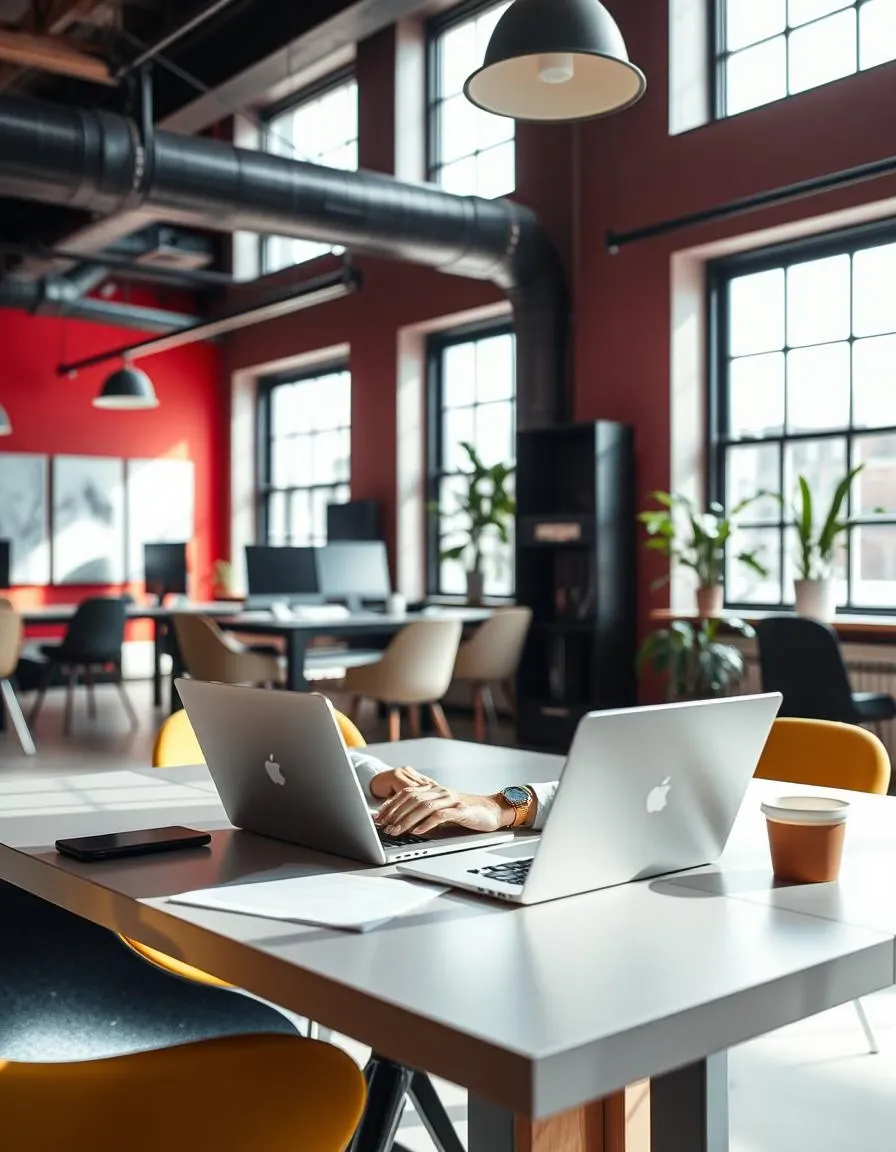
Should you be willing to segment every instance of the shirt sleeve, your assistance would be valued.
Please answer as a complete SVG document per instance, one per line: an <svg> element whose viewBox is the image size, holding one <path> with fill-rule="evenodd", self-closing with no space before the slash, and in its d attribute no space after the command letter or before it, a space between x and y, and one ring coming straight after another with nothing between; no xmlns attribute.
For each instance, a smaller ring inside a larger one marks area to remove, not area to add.
<svg viewBox="0 0 896 1152"><path fill-rule="evenodd" d="M541 830L553 804L558 786L558 781L545 783L529 784L527 786L535 796L537 806L535 816L530 827L534 830Z"/></svg>
<svg viewBox="0 0 896 1152"><path fill-rule="evenodd" d="M374 777L383 772L390 770L390 766L377 758L367 754L358 749L348 748L348 755L365 796L369 803L377 804L377 800L370 791L370 785Z"/></svg>

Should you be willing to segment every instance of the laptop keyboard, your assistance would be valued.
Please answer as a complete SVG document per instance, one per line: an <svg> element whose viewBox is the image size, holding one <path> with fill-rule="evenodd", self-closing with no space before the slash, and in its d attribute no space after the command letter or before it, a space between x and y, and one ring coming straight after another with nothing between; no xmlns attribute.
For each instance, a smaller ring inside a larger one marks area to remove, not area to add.
<svg viewBox="0 0 896 1152"><path fill-rule="evenodd" d="M378 831L378 836L383 846L387 848L397 848L415 845L426 842L426 838L421 836L408 835L390 836L381 831Z"/></svg>
<svg viewBox="0 0 896 1152"><path fill-rule="evenodd" d="M530 858L509 861L505 863L470 870L471 874L477 874L500 882L519 886L523 886L527 878L534 858Z"/></svg>

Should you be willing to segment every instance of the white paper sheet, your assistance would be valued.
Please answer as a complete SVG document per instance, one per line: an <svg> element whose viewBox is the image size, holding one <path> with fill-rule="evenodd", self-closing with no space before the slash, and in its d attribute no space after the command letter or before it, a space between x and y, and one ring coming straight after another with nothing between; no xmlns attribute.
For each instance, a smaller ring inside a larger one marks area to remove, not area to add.
<svg viewBox="0 0 896 1152"><path fill-rule="evenodd" d="M259 917L363 932L417 909L445 891L444 887L411 883L405 880L361 876L351 873L322 875L226 886L193 891L170 897L169 902Z"/></svg>

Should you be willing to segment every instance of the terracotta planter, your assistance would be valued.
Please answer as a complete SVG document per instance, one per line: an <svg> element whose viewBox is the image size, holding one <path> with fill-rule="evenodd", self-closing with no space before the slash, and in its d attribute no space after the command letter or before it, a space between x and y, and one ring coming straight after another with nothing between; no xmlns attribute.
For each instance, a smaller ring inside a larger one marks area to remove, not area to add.
<svg viewBox="0 0 896 1152"><path fill-rule="evenodd" d="M483 600L484 588L484 577L482 573L474 570L467 572L466 576L467 588L467 598L468 604L476 606L481 604Z"/></svg>
<svg viewBox="0 0 896 1152"><path fill-rule="evenodd" d="M723 607L723 587L719 585L698 588L696 594L698 615L702 618L720 617Z"/></svg>
<svg viewBox="0 0 896 1152"><path fill-rule="evenodd" d="M795 599L795 609L797 614L826 622L832 620L836 611L836 587L834 581L829 579L794 581Z"/></svg>

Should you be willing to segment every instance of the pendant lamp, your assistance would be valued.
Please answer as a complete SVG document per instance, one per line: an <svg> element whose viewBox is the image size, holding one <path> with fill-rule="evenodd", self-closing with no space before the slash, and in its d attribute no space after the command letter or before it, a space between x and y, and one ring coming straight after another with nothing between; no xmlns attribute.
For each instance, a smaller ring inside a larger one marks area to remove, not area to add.
<svg viewBox="0 0 896 1152"><path fill-rule="evenodd" d="M136 410L157 408L159 404L152 381L144 371L125 362L123 367L115 372L107 378L99 395L94 398L93 407L110 410Z"/></svg>
<svg viewBox="0 0 896 1152"><path fill-rule="evenodd" d="M0 436L8 436L12 434L13 428L8 414L4 406L0 403Z"/></svg>
<svg viewBox="0 0 896 1152"><path fill-rule="evenodd" d="M523 121L557 122L586 120L615 113L637 102L646 91L646 79L642 71L630 62L624 41L616 22L599 0L514 0L495 27L481 68L467 79L464 90L468 100L485 111Z"/></svg>

